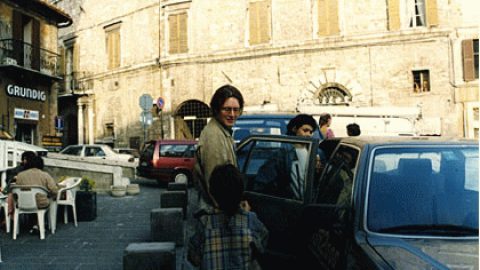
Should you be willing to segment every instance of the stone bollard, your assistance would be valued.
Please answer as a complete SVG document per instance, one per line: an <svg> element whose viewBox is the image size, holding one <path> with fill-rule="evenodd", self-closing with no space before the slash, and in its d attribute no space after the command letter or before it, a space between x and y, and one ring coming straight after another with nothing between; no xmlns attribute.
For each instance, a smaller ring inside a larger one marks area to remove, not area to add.
<svg viewBox="0 0 480 270"><path fill-rule="evenodd" d="M175 244L172 242L147 242L145 243L130 243L124 251L123 260L123 270L163 269L170 270L176 270L176 255Z"/></svg>
<svg viewBox="0 0 480 270"><path fill-rule="evenodd" d="M160 204L161 208L182 208L184 218L186 218L187 212L187 203L188 205L187 196L187 191L163 191L160 196Z"/></svg>
<svg viewBox="0 0 480 270"><path fill-rule="evenodd" d="M168 191L186 191L187 189L187 184L185 183L181 183L172 182L168 183Z"/></svg>
<svg viewBox="0 0 480 270"><path fill-rule="evenodd" d="M184 238L184 225L182 212L182 208L158 208L151 211L151 233L152 241L161 242L174 242L178 246L183 246Z"/></svg>

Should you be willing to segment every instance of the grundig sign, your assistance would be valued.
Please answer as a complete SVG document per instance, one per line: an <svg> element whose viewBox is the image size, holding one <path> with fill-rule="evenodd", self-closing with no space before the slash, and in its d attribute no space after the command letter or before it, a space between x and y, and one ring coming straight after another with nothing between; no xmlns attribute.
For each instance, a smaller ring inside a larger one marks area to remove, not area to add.
<svg viewBox="0 0 480 270"><path fill-rule="evenodd" d="M40 91L40 90L23 87L11 84L10 84L8 85L7 86L7 94L11 96L19 97L24 98L35 100L44 101L46 100L46 95L45 91Z"/></svg>

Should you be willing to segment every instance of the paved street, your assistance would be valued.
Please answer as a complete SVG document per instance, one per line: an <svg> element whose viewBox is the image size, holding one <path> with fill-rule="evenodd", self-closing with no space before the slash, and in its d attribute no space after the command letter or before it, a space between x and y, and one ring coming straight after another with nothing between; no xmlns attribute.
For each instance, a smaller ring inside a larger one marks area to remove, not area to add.
<svg viewBox="0 0 480 270"><path fill-rule="evenodd" d="M57 230L55 234L46 233L46 240L40 240L38 236L29 235L27 231L21 231L16 241L12 239L11 234L6 235L5 231L0 231L1 245L1 257L3 261L0 265L0 269L5 270L46 269L50 270L57 269L73 269L77 270L84 269L122 269L122 260L125 247L131 242L150 242L150 210L160 206L160 194L162 189L158 187L155 181L136 180L131 183L139 183L141 191L140 195L116 198L106 194L97 194L97 218L91 222L79 222L78 227L74 227L73 222L64 225L62 218L57 224ZM178 269L182 269L180 261L177 259ZM182 257L179 251L177 256Z"/></svg>

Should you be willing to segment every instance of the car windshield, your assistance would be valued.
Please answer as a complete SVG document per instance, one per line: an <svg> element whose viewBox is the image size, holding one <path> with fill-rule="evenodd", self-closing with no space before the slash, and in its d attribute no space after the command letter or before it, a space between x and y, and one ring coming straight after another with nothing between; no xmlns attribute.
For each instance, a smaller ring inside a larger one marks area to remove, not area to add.
<svg viewBox="0 0 480 270"><path fill-rule="evenodd" d="M378 149L374 152L373 161L370 171L367 218L367 226L370 231L382 233L453 236L478 235L478 180L479 171L478 166L478 146L468 147L435 147L387 148Z"/></svg>
<svg viewBox="0 0 480 270"><path fill-rule="evenodd" d="M277 119L273 120L259 119L238 119L233 130L233 137L236 143L251 135L259 134L263 134L278 135L286 133L286 126L288 123L289 119Z"/></svg>

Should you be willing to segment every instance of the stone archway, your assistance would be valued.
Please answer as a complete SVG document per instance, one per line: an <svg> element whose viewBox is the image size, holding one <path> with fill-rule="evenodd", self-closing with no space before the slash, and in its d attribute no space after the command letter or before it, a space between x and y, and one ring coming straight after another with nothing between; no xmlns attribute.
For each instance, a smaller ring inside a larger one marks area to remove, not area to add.
<svg viewBox="0 0 480 270"><path fill-rule="evenodd" d="M175 139L195 139L199 137L201 132L207 123L207 119L211 117L211 111L208 105L201 101L197 100L187 100L179 105L174 115L175 135Z"/></svg>

